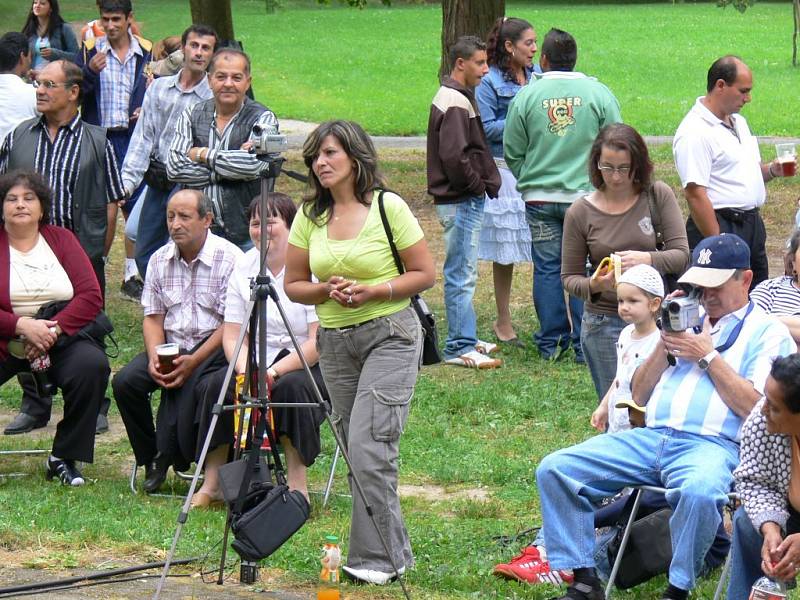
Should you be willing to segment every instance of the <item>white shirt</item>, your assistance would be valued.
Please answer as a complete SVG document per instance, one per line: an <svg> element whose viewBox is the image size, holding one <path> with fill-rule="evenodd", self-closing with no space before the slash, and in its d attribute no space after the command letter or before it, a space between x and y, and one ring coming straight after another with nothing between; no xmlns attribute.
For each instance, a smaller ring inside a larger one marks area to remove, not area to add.
<svg viewBox="0 0 800 600"><path fill-rule="evenodd" d="M656 329L648 335L642 338L634 338L635 326L629 323L621 332L616 346L617 356L617 365L616 376L612 384L612 392L609 397L608 412L608 433L613 433L630 429L629 408L615 408L619 401L632 399L631 382L636 369L650 356L660 338L660 331Z"/></svg>
<svg viewBox="0 0 800 600"><path fill-rule="evenodd" d="M259 251L254 247L238 259L228 285L226 300L224 322L240 324L244 321L246 306L250 298L250 280L258 275L259 267ZM285 267L277 274L268 273L274 284L291 329L300 345L309 339L309 324L319 322L314 307L292 302L287 296L284 290ZM294 350L290 337L273 300L268 298L266 312L267 365L271 364L282 349Z"/></svg>
<svg viewBox="0 0 800 600"><path fill-rule="evenodd" d="M683 188L690 183L705 187L710 201L714 209L729 208L748 210L762 206L767 196L761 168L761 159L757 140L751 133L744 117L738 114L730 115L734 126L733 131L703 104L700 97L679 126L673 141L673 154Z"/></svg>
<svg viewBox="0 0 800 600"><path fill-rule="evenodd" d="M21 252L9 246L10 263L9 292L12 309L15 315L33 317L41 306L49 302L71 300L74 294L73 286L67 274L43 236L40 234L37 242L29 252Z"/></svg>
<svg viewBox="0 0 800 600"><path fill-rule="evenodd" d="M20 122L38 115L36 108L36 95L33 86L24 82L20 77L12 73L0 74L0 114L0 140L4 139Z"/></svg>

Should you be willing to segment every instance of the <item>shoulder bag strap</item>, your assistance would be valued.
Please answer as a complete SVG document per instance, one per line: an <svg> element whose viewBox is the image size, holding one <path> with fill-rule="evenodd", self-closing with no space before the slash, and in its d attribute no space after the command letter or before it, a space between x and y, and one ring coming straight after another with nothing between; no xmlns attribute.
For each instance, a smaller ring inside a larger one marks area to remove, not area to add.
<svg viewBox="0 0 800 600"><path fill-rule="evenodd" d="M656 241L656 250L660 251L664 249L665 243L663 237L663 232L661 227L660 212L656 203L654 189L652 185L643 193L646 193L648 198L648 202L652 225L654 230Z"/></svg>
<svg viewBox="0 0 800 600"><path fill-rule="evenodd" d="M393 234L387 217L383 200L384 194L386 190L380 190L378 198L378 204L382 222L392 253L398 272L402 275L405 271L404 266L400 257L393 238Z"/></svg>

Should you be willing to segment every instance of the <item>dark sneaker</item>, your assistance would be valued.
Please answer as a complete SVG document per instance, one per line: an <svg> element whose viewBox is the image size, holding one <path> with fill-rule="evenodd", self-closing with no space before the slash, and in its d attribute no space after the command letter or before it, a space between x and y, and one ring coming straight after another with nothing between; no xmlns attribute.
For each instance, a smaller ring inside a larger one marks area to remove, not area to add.
<svg viewBox="0 0 800 600"><path fill-rule="evenodd" d="M57 477L63 485L74 486L79 486L84 485L85 481L82 475L75 465L75 461L71 460L54 460L52 456L48 458L46 465L46 477L48 481Z"/></svg>
<svg viewBox="0 0 800 600"><path fill-rule="evenodd" d="M122 298L128 300L136 302L140 302L141 300L143 289L143 284L141 280L136 277L132 277L122 284L120 289Z"/></svg>
<svg viewBox="0 0 800 600"><path fill-rule="evenodd" d="M599 580L597 578L592 585L580 582L574 582L569 586L565 595L551 600L605 600L605 595L604 590Z"/></svg>

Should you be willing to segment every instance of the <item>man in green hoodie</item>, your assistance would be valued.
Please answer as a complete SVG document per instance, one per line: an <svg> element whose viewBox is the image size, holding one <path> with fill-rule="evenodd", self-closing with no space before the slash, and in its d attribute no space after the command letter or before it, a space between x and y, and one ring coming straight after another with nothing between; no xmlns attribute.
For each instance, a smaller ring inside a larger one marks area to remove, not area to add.
<svg viewBox="0 0 800 600"><path fill-rule="evenodd" d="M531 229L535 284L533 288L533 297L540 327L534 338L542 357L556 359L572 343L578 362L584 362L579 339L583 303L575 297L570 297L571 328L560 277L563 222L566 211L574 201L592 190L587 165L591 145L602 126L622 121L618 101L607 87L595 79L573 70L577 60L577 46L573 37L565 31L551 29L545 37L541 50L540 63L543 73L542 77L523 88L514 99L507 114L504 137L504 155L509 168L517 179L517 186L526 204L527 219Z"/></svg>

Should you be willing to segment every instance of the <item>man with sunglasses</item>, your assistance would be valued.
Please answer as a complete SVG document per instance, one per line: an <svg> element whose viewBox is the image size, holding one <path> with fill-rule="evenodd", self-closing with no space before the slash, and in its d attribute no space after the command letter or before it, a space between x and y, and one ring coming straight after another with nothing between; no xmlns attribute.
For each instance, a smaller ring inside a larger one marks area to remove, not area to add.
<svg viewBox="0 0 800 600"><path fill-rule="evenodd" d="M0 148L0 174L19 169L34 170L41 173L52 189L53 201L49 223L72 230L89 257L102 292L105 288L104 264L114 237L118 201L125 195L116 157L103 128L83 122L78 112L81 96L82 71L72 62L59 60L50 63L40 71L34 84L36 88L36 107L42 116L24 121L7 135ZM52 398L35 398L30 387L25 385L21 412L5 430L4 434L19 434L46 425L49 420Z"/></svg>
<svg viewBox="0 0 800 600"><path fill-rule="evenodd" d="M595 79L574 70L578 55L576 42L571 34L553 28L546 35L541 47L540 64L544 75L520 90L506 115L504 139L504 153L507 164L517 180L517 186L526 204L526 214L532 237L532 254L534 265L533 297L540 328L533 337L542 358L556 359L572 345L577 361L584 362L580 341L580 326L582 315L582 301L570 295L568 307L561 282L561 252L564 215L573 202L592 190L587 164L592 144L602 126L622 121L618 101L607 87Z"/></svg>
<svg viewBox="0 0 800 600"><path fill-rule="evenodd" d="M536 478L541 500L544 536L551 570L573 569L574 579L562 600L603 600L603 588L594 570L594 504L630 486L650 485L667 488L666 499L673 511L670 523L673 556L669 569L669 584L661 600L685 600L695 584L698 569L714 539L733 483L732 470L737 466L742 425L762 393L774 358L796 352L795 344L786 326L751 302L747 293L753 276L748 245L733 233L703 239L694 250L691 268L678 281L699 288L704 312L701 326L684 331L663 330L657 347L634 375L632 383L633 400L646 407L646 427L591 438L581 444L555 452L540 462Z"/></svg>
<svg viewBox="0 0 800 600"><path fill-rule="evenodd" d="M744 62L736 56L728 55L716 60L707 71L707 94L698 98L679 126L673 141L674 158L690 211L686 226L690 248L694 248L702 238L725 232L734 233L743 238L751 249L752 287L768 278L768 260L765 247L766 231L759 209L766 197L765 183L781 175L781 168L777 160L762 164L757 140L751 133L745 118L738 113L750 101L753 84L752 72Z"/></svg>

